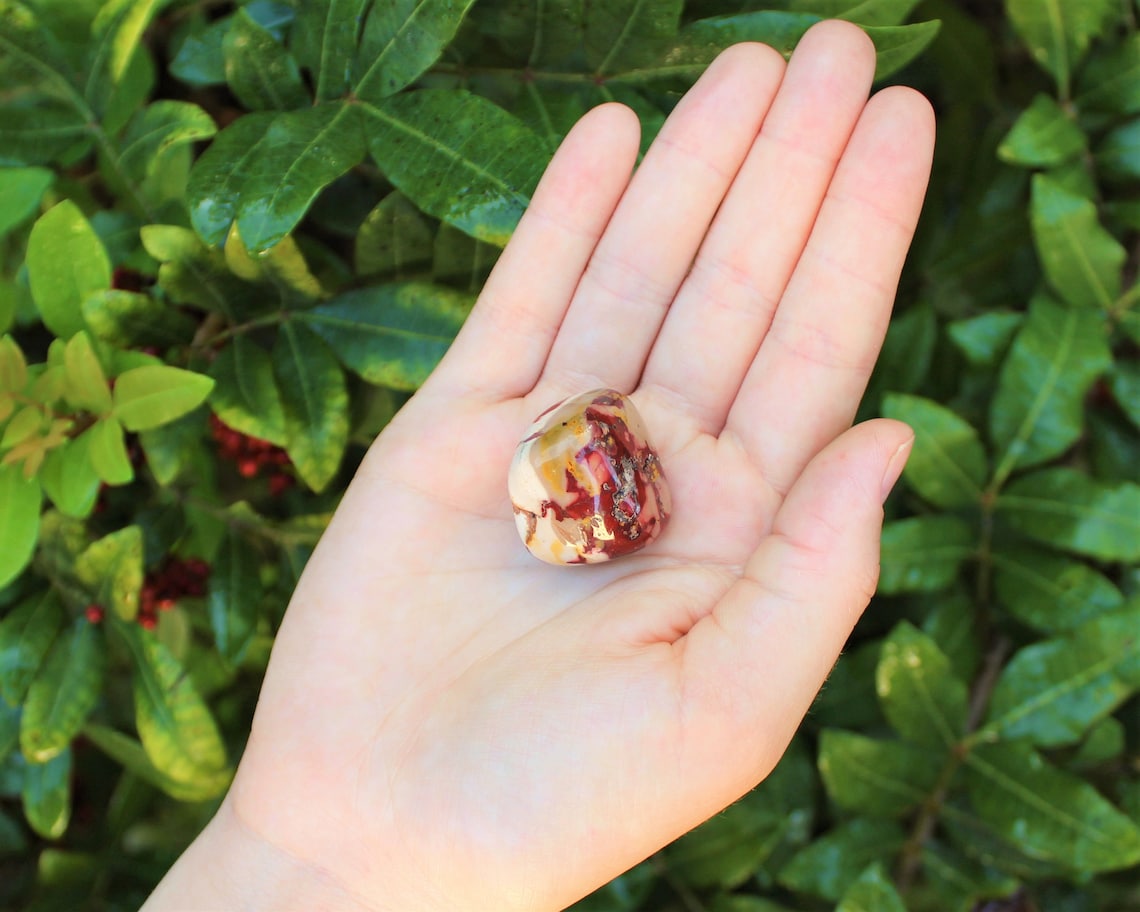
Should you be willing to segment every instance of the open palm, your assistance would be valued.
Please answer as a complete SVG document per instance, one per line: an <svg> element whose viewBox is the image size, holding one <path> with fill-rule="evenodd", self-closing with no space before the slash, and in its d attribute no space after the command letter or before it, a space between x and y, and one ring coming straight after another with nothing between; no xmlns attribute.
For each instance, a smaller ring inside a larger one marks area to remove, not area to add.
<svg viewBox="0 0 1140 912"><path fill-rule="evenodd" d="M775 765L875 587L882 497L900 471L911 433L897 422L876 421L848 430L878 352L929 170L933 125L928 105L909 89L886 89L867 102L875 54L861 31L827 22L810 31L788 65L771 48L743 44L724 53L680 103L630 181L637 150L636 119L616 104L592 110L565 140L459 339L441 366L373 446L302 580L278 637L251 739L220 819L341 897L330 907L381 909L553 909L571 902L726 805L760 780ZM605 385L632 393L664 464L675 502L671 525L651 548L613 563L571 568L548 567L527 554L516 534L505 481L512 452L530 419L563 397Z"/></svg>

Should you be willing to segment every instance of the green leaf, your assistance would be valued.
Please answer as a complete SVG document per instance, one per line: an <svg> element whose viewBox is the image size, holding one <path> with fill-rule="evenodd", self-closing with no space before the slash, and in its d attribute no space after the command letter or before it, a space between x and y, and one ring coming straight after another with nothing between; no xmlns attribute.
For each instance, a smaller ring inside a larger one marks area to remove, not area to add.
<svg viewBox="0 0 1140 912"><path fill-rule="evenodd" d="M1006 12L1015 29L1035 59L1055 80L1062 96L1068 96L1073 72L1077 69L1092 40L1101 36L1112 24L1120 7L1114 0L1005 0Z"/></svg>
<svg viewBox="0 0 1140 912"><path fill-rule="evenodd" d="M21 750L26 758L34 763L44 763L67 749L101 696L105 664L102 639L94 625L81 617L73 621L70 630L57 637L49 655L30 686L25 701L20 731Z"/></svg>
<svg viewBox="0 0 1140 912"><path fill-rule="evenodd" d="M217 133L217 127L209 114L195 104L180 101L160 100L147 105L131 121L122 140L119 164L128 177L139 182L153 174L164 153L180 145L209 139Z"/></svg>
<svg viewBox="0 0 1140 912"><path fill-rule="evenodd" d="M89 125L81 113L70 106L44 99L36 108L0 108L0 139L4 163L11 164L34 165L53 161L65 155L70 160L75 150L82 148L88 140ZM4 41L0 36L0 48Z"/></svg>
<svg viewBox="0 0 1140 912"><path fill-rule="evenodd" d="M91 466L104 483L114 486L128 484L134 477L134 470L126 446L123 425L113 416L98 421L78 439L86 439Z"/></svg>
<svg viewBox="0 0 1140 912"><path fill-rule="evenodd" d="M369 382L400 390L414 391L422 384L444 354L460 328L471 305L470 298L457 292L424 283L402 283L376 286L349 291L318 307L298 315L305 325L327 342L341 362Z"/></svg>
<svg viewBox="0 0 1140 912"><path fill-rule="evenodd" d="M0 621L0 695L8 705L15 706L21 703L36 673L40 667L64 621L63 611L57 596L50 590L25 600Z"/></svg>
<svg viewBox="0 0 1140 912"><path fill-rule="evenodd" d="M193 337L197 324L193 319L170 305L161 303L147 295L120 290L106 290L89 295L82 303L82 314L93 335L120 348L133 348L150 347L165 348L188 343Z"/></svg>
<svg viewBox="0 0 1140 912"><path fill-rule="evenodd" d="M5 701L0 701L0 765L6 760L18 744L20 721L22 709L20 705L10 705ZM0 855L3 855L3 839L0 835Z"/></svg>
<svg viewBox="0 0 1140 912"><path fill-rule="evenodd" d="M788 888L837 902L856 880L867 866L876 862L886 863L903 844L905 839L902 829L892 821L879 819L857 818L839 825L797 853L779 873L778 880Z"/></svg>
<svg viewBox="0 0 1140 912"><path fill-rule="evenodd" d="M964 587L957 587L924 599L930 609L921 624L922 631L937 643L950 661L954 674L962 680L968 681L973 679L981 663L981 636L983 625L977 601Z"/></svg>
<svg viewBox="0 0 1140 912"><path fill-rule="evenodd" d="M398 94L374 104L362 104L369 150L387 178L423 211L455 226L474 237L501 246L505 244L529 202L530 196L550 157L544 142L520 121L485 98L462 91L433 89Z"/></svg>
<svg viewBox="0 0 1140 912"><path fill-rule="evenodd" d="M123 621L133 621L138 612L140 591L144 580L144 542L141 527L132 525L107 535L92 543L80 554L75 563L75 575L87 588L94 602L111 611Z"/></svg>
<svg viewBox="0 0 1140 912"><path fill-rule="evenodd" d="M344 94L349 85L351 65L356 47L366 0L311 0L298 6L296 19L290 32L293 52L300 64L309 70L316 90L317 101L326 101Z"/></svg>
<svg viewBox="0 0 1140 912"><path fill-rule="evenodd" d="M1124 599L1118 588L1104 575L1087 564L1058 555L1052 552L1025 547L1010 549L1002 547L990 553L994 571L994 587L999 600L1014 617L1036 629L1051 633L1075 630L1098 616L1114 611L1123 605Z"/></svg>
<svg viewBox="0 0 1140 912"><path fill-rule="evenodd" d="M235 15L223 41L225 76L230 88L241 103L250 110L289 110L310 104L309 94L302 81L296 62L290 53L244 9L239 9Z"/></svg>
<svg viewBox="0 0 1140 912"><path fill-rule="evenodd" d="M292 236L287 236L270 249L252 253L247 248L235 226L230 232L224 246L225 262L233 274L244 280L262 285L269 283L275 286L286 309L293 309L293 305L305 305L324 297L324 291L318 279L313 275L305 258Z"/></svg>
<svg viewBox="0 0 1140 912"><path fill-rule="evenodd" d="M229 783L229 773L226 769L214 774L203 773L192 782L188 783L177 781L159 770L149 758L141 743L115 730L97 725L86 725L83 731L84 736L128 771L165 792L178 801L189 802L200 802L215 798L223 792Z"/></svg>
<svg viewBox="0 0 1140 912"><path fill-rule="evenodd" d="M318 492L324 489L337 473L347 445L349 425L348 414L348 397L344 374L332 352L320 338L295 321L282 324L272 355L273 366L284 405L287 451L300 476L311 489Z"/></svg>
<svg viewBox="0 0 1140 912"><path fill-rule="evenodd" d="M15 227L21 224L37 211L41 199L54 180L54 173L48 169L37 167L26 168L0 168L0 237L4 236Z"/></svg>
<svg viewBox="0 0 1140 912"><path fill-rule="evenodd" d="M900 816L919 806L933 791L946 758L942 754L904 742L876 740L853 732L836 729L824 729L820 734L818 766L825 787L831 799L843 809L878 817Z"/></svg>
<svg viewBox="0 0 1140 912"><path fill-rule="evenodd" d="M277 115L269 113L252 113L240 118L221 132L193 166L187 186L186 199L194 229L208 245L217 245L225 239L236 216L243 188L258 168L266 134ZM162 260L154 251L149 251Z"/></svg>
<svg viewBox="0 0 1140 912"><path fill-rule="evenodd" d="M170 301L181 304L188 303L200 308L222 314L235 323L239 320L238 314L249 313L259 306L264 313L264 289L252 286L232 275L227 267L223 252L206 247L193 230L171 225L146 225L141 228L140 236L147 253L161 263L158 276L158 286ZM261 115L248 115L243 121Z"/></svg>
<svg viewBox="0 0 1140 912"><path fill-rule="evenodd" d="M884 721L877 698L875 686L875 673L880 653L880 642L870 641L845 651L839 658L812 706L810 716L813 722L823 727L838 726L867 729L880 727Z"/></svg>
<svg viewBox="0 0 1140 912"><path fill-rule="evenodd" d="M1113 365L1110 380L1110 388L1117 403L1134 425L1140 429L1140 363L1132 360L1125 360L1121 359Z"/></svg>
<svg viewBox="0 0 1140 912"><path fill-rule="evenodd" d="M1062 164L1080 155L1086 147L1086 136L1074 120L1062 109L1052 97L1042 93L1037 95L1027 109L1023 112L998 147L998 156L1006 162L1027 167L1049 167Z"/></svg>
<svg viewBox="0 0 1140 912"><path fill-rule="evenodd" d="M1126 255L1125 249L1099 222L1095 205L1092 201L1065 188L1053 178L1040 174L1033 177L1030 214L1035 245L1047 280L1067 304L1077 307L1111 308L1121 292L1121 271Z"/></svg>
<svg viewBox="0 0 1140 912"><path fill-rule="evenodd" d="M11 336L6 335L0 338L0 392L22 392L27 382L28 377L27 362L22 350Z"/></svg>
<svg viewBox="0 0 1140 912"><path fill-rule="evenodd" d="M216 384L210 396L210 408L228 426L244 434L282 446L286 440L284 407L273 371L271 358L263 348L246 337L238 335L219 354L210 368L210 375Z"/></svg>
<svg viewBox="0 0 1140 912"><path fill-rule="evenodd" d="M836 912L907 912L902 899L887 875L881 862L876 862L869 866L847 890L836 908Z"/></svg>
<svg viewBox="0 0 1140 912"><path fill-rule="evenodd" d="M937 748L953 748L964 732L967 714L967 686L954 675L950 661L934 641L904 620L898 624L884 641L876 677L877 692L887 719L902 737L916 744Z"/></svg>
<svg viewBox="0 0 1140 912"><path fill-rule="evenodd" d="M205 415L204 410L196 410L175 421L157 428L140 432L138 439L146 458L146 465L160 486L168 487L186 471L195 471L201 467L205 448L202 432Z"/></svg>
<svg viewBox="0 0 1140 912"><path fill-rule="evenodd" d="M56 507L66 515L78 518L87 518L93 509L99 494L100 480L91 463L89 435L80 435L49 451L38 474L43 491Z"/></svg>
<svg viewBox="0 0 1140 912"><path fill-rule="evenodd" d="M130 69L135 57L141 50L143 35L163 0L109 0L100 10L92 27L92 40L88 46L87 77L85 97L97 112L102 113L109 108L116 93L130 77Z"/></svg>
<svg viewBox="0 0 1140 912"><path fill-rule="evenodd" d="M984 866L933 840L929 840L923 847L922 856L924 880L929 884L936 901L932 908L970 912L984 907L982 900L1008 898L1021 887L1017 879L1000 874L992 868Z"/></svg>
<svg viewBox="0 0 1140 912"><path fill-rule="evenodd" d="M1099 617L1064 637L1036 643L1019 650L1002 671L990 701L983 732L1007 740L1025 737L1038 746L1051 747L1077 743L1091 727L1133 694L1140 678L1140 604L1134 610Z"/></svg>
<svg viewBox="0 0 1140 912"><path fill-rule="evenodd" d="M354 263L359 276L384 275L401 278L411 271L425 266L431 262L433 251L433 233L426 220L405 195L397 191L387 195L367 216L356 235Z"/></svg>
<svg viewBox="0 0 1140 912"><path fill-rule="evenodd" d="M946 588L954 581L964 561L973 556L976 545L976 535L969 525L955 516L922 516L884 523L881 545L880 572L878 591L883 594L896 594L904 592L932 592Z"/></svg>
<svg viewBox="0 0 1140 912"><path fill-rule="evenodd" d="M70 820L71 804L72 755L69 748L42 764L30 764L25 767L21 794L25 817L33 830L45 839L58 840L66 831Z"/></svg>
<svg viewBox="0 0 1140 912"><path fill-rule="evenodd" d="M683 4L682 0L611 0L607 3L589 3L584 6L584 44L587 64L597 77L654 63L670 46L678 32Z"/></svg>
<svg viewBox="0 0 1140 912"><path fill-rule="evenodd" d="M135 718L140 739L148 757L161 773L178 783L190 785L207 781L214 782L227 771L226 753L215 720L183 668L165 647L153 636L134 624L121 629L134 660L135 669L134 684Z"/></svg>
<svg viewBox="0 0 1140 912"><path fill-rule="evenodd" d="M84 327L81 305L84 298L92 292L109 287L111 280L111 265L102 243L80 210L70 200L63 200L38 219L29 236L26 260L29 284L34 302L47 328L59 337L67 339Z"/></svg>
<svg viewBox="0 0 1140 912"><path fill-rule="evenodd" d="M868 27L864 29L875 45L877 56L875 79L882 80L895 73L918 57L937 37L941 25L939 21L935 20L905 25L881 27Z"/></svg>
<svg viewBox="0 0 1140 912"><path fill-rule="evenodd" d="M1074 469L1052 467L1017 479L1008 485L996 500L996 513L1025 535L1054 547L1109 561L1140 561L1140 486L1128 482L1115 485L1101 483Z"/></svg>
<svg viewBox="0 0 1140 912"><path fill-rule="evenodd" d="M112 402L111 391L106 377L86 332L80 330L67 342L64 355L65 379L65 397L70 405L100 415L110 412Z"/></svg>
<svg viewBox="0 0 1140 912"><path fill-rule="evenodd" d="M26 479L20 467L15 465L0 465L0 590L16 578L28 564L34 554L38 534L42 496L40 484L36 479Z"/></svg>
<svg viewBox="0 0 1140 912"><path fill-rule="evenodd" d="M987 468L985 451L974 428L952 411L931 400L912 395L892 394L885 397L883 404L884 416L905 422L913 428L916 434L912 452L903 474L910 486L925 499L938 506L953 507L977 504L981 499Z"/></svg>
<svg viewBox="0 0 1140 912"><path fill-rule="evenodd" d="M359 105L327 104L278 115L270 125L262 142L257 144L255 155L241 184L236 220L242 239L251 252L258 253L274 245L292 231L322 189L360 162L365 153L358 116Z"/></svg>
<svg viewBox="0 0 1140 912"><path fill-rule="evenodd" d="M1059 455L1075 443L1082 433L1085 396L1094 383L1112 364L1103 320L1095 311L1066 307L1041 294L1030 302L1027 320L1019 331L1003 364L990 412L990 432L994 445L1002 454L998 476L1004 479L1012 469L1037 465Z"/></svg>
<svg viewBox="0 0 1140 912"><path fill-rule="evenodd" d="M1092 56L1081 73L1079 95L1076 103L1081 110L1102 111L1119 115L1140 114L1140 32L1132 31L1118 46L1100 51Z"/></svg>
<svg viewBox="0 0 1140 912"><path fill-rule="evenodd" d="M218 650L228 660L235 663L240 661L256 630L263 589L259 573L260 557L246 539L231 529L223 539L213 564L209 580L208 599L209 616Z"/></svg>
<svg viewBox="0 0 1140 912"><path fill-rule="evenodd" d="M1110 181L1126 183L1140 178L1140 121L1132 120L1108 132L1095 150L1095 158L1098 177Z"/></svg>
<svg viewBox="0 0 1140 912"><path fill-rule="evenodd" d="M1017 312L998 312L994 311L967 319L952 322L947 325L947 332L950 340L972 365L982 367L993 366L1005 351L1014 335L1024 320L1024 314Z"/></svg>
<svg viewBox="0 0 1140 912"><path fill-rule="evenodd" d="M868 26L888 26L901 25L920 0L783 0L788 10L811 12L826 18L838 18Z"/></svg>
<svg viewBox="0 0 1140 912"><path fill-rule="evenodd" d="M1039 754L1023 742L979 746L966 756L966 784L974 810L989 826L1033 858L1043 859L1083 873L1124 869L1140 862L1140 829L1085 782L1047 764Z"/></svg>
<svg viewBox="0 0 1140 912"><path fill-rule="evenodd" d="M407 87L437 61L445 47L451 42L474 0L390 0L372 6L365 24L357 58L357 77L353 90L356 96L366 101L378 101Z"/></svg>
<svg viewBox="0 0 1140 912"><path fill-rule="evenodd" d="M129 431L140 431L164 425L194 410L206 400L215 385L213 380L199 373L163 365L156 365L136 368L126 371L117 378L114 390L114 415Z"/></svg>

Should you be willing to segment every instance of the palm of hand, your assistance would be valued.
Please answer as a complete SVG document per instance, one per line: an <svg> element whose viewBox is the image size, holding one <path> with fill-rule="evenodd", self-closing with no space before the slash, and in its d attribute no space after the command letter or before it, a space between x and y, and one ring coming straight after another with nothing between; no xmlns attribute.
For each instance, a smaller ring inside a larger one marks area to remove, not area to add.
<svg viewBox="0 0 1140 912"><path fill-rule="evenodd" d="M627 117L612 107L590 114L565 144L463 334L442 366L373 447L303 579L279 635L250 744L228 803L259 838L316 867L374 908L540 908L571 901L725 805L767 773L778 759L874 586L880 478L909 435L900 425L875 421L845 434L874 359L924 185L931 135L928 113L916 95L894 89L863 106L874 55L856 30L833 23L809 34L790 67L757 46L727 53L678 108L618 205L636 146ZM524 551L515 532L504 478L516 441L533 416L567 394L610 385L630 390L650 429L675 494L673 523L650 549L612 564L568 569L543 566ZM792 229L771 231L771 251L739 258L757 228L756 205L782 212ZM846 281L857 306L829 315L819 301ZM652 200L672 184L686 186L672 224ZM790 188L763 176L772 166L809 175ZM828 110L803 113L810 96L828 97ZM672 262L676 278L644 287ZM639 298L642 307L617 308L614 297ZM700 150L700 130L722 130ZM773 142L753 141L762 120ZM577 198L582 215L561 216ZM725 120L745 102L740 124Z"/></svg>

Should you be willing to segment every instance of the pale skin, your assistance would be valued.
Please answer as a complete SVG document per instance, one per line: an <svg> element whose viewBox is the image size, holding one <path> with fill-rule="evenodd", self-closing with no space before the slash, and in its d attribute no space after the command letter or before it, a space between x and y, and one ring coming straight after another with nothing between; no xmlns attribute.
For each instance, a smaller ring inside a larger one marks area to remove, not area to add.
<svg viewBox="0 0 1140 912"><path fill-rule="evenodd" d="M870 41L854 26L830 21L810 30L789 62L762 45L738 45L723 53L679 104L631 180L638 144L637 118L618 104L595 108L566 137L459 338L434 374L373 445L298 586L278 636L248 745L232 788L216 817L158 887L144 910L553 910L565 907L729 804L772 771L875 589L883 499L899 476L913 437L906 425L881 419L850 427L882 341L929 173L935 123L927 101L908 88L888 88L868 99L875 61ZM629 392L649 427L675 495L672 524L650 549L610 564L565 568L542 565L519 542L506 493L506 471L518 439L533 417L566 396L601 386Z"/></svg>

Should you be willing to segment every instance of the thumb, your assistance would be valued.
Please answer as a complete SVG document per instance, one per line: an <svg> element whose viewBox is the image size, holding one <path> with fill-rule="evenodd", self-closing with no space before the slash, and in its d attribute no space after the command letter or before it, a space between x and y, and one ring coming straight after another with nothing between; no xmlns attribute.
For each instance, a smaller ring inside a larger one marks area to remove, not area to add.
<svg viewBox="0 0 1140 912"><path fill-rule="evenodd" d="M707 799L729 802L769 772L781 756L874 591L877 582L883 500L899 476L913 441L913 432L902 422L877 419L852 428L819 453L807 466L789 492L774 521L771 534L765 538L745 568L745 573L711 614L688 631L685 655L686 692L697 705L685 706L687 715L705 719L703 745L719 752L721 766L728 757L733 767L718 785L729 792Z"/></svg>

